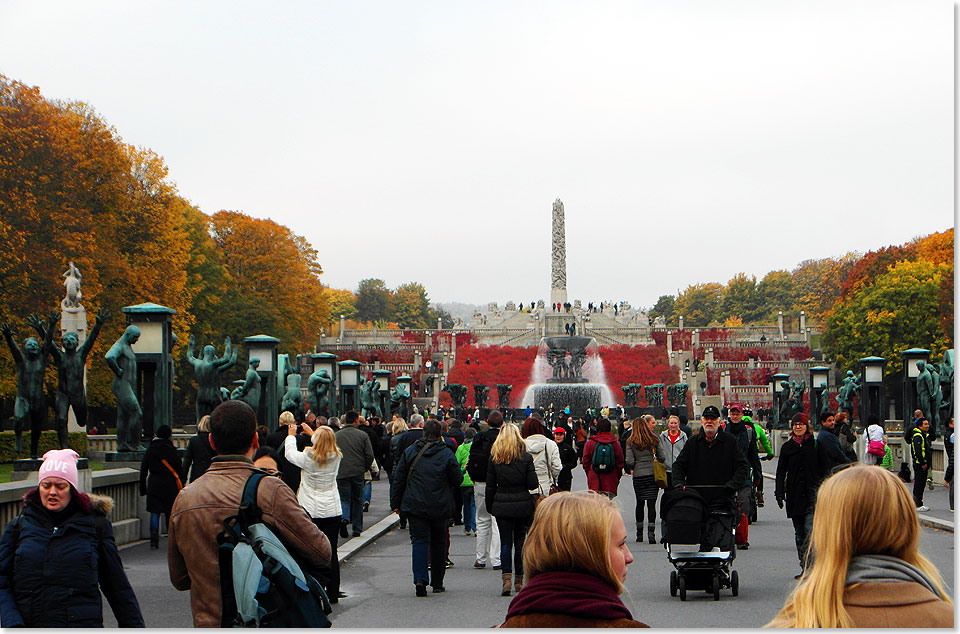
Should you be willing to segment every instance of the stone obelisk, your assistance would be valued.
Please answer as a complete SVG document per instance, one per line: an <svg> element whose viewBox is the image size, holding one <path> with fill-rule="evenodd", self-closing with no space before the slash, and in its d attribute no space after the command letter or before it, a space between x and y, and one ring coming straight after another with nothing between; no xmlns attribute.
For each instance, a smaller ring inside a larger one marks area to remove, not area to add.
<svg viewBox="0 0 960 634"><path fill-rule="evenodd" d="M552 239L551 262L551 302L554 307L558 303L563 304L567 302L567 286L565 252L565 231L564 208L562 201L558 197L553 204L552 215Z"/></svg>

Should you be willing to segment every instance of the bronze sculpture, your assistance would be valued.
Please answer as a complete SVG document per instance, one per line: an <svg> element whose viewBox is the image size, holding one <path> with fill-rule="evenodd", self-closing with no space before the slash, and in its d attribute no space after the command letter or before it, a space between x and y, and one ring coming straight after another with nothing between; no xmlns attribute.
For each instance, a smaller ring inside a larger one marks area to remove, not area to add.
<svg viewBox="0 0 960 634"><path fill-rule="evenodd" d="M220 373L230 368L237 362L237 350L231 348L231 341L229 337L225 337L223 357L217 357L214 346L208 345L204 347L200 358L195 357L195 337L190 335L185 356L194 369L197 383L196 414L196 420L200 420L203 416L211 413L214 408L222 402L222 396L220 390Z"/></svg>
<svg viewBox="0 0 960 634"><path fill-rule="evenodd" d="M96 316L94 327L82 345L78 346L79 338L76 332L66 332L62 338L62 349L53 342L52 332L57 318L56 311L50 314L46 332L38 322L33 324L45 341L49 340L48 350L57 368L58 382L55 404L55 423L60 449L68 448L68 437L67 430L69 410L72 406L77 423L81 427L86 427L87 419L87 403L84 376L87 357L99 334L105 321L111 317L110 312L103 310Z"/></svg>
<svg viewBox="0 0 960 634"><path fill-rule="evenodd" d="M118 452L141 450L142 410L137 398L137 367L136 356L131 345L137 342L141 333L138 327L130 325L105 355L106 362L114 374L111 389L117 399L118 410L116 431Z"/></svg>
<svg viewBox="0 0 960 634"><path fill-rule="evenodd" d="M13 339L14 331L9 323L2 323L0 329L10 350L17 370L17 392L14 409L15 452L22 452L22 432L29 426L31 433L31 444L30 451L32 459L38 458L38 447L39 437L47 417L47 405L43 390L43 385L46 357L46 351L49 347L53 329L47 330L43 345L33 336L24 340L22 351ZM28 318L28 324L39 330L43 330L43 322L35 313Z"/></svg>

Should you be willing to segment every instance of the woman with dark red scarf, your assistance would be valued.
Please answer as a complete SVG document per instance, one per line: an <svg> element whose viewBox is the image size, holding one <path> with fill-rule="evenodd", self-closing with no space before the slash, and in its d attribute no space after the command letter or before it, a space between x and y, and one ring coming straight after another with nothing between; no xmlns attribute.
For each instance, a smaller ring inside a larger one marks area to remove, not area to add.
<svg viewBox="0 0 960 634"><path fill-rule="evenodd" d="M627 627L649 627L634 619L620 598L628 566L634 560L626 544L626 530L621 516L613 501L601 494L590 491L560 492L545 498L537 508L523 554L526 583L510 604L503 627L531 628L536 627L565 628Z"/></svg>

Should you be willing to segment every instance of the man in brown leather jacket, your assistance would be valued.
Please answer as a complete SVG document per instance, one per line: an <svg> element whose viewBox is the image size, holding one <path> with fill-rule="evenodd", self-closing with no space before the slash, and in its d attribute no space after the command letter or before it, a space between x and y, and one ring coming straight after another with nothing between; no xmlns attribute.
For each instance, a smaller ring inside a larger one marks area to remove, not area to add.
<svg viewBox="0 0 960 634"><path fill-rule="evenodd" d="M256 430L257 421L254 411L243 401L229 400L216 407L210 416L210 442L217 454L206 473L183 489L176 498L169 521L168 562L170 579L175 589L191 591L191 604L195 627L219 627L221 623L221 593L216 535L222 530L222 520L237 513L244 485L255 469L251 459L259 445ZM308 566L328 566L331 554L330 541L317 528L299 504L295 494L280 478L268 477L259 484L257 500L264 523L268 524L291 550L291 554Z"/></svg>

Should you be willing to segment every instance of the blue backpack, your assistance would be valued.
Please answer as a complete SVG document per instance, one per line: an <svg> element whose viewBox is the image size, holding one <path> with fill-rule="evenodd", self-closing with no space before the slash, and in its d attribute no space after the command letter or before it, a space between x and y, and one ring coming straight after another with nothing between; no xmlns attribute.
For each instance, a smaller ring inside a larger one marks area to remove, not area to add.
<svg viewBox="0 0 960 634"><path fill-rule="evenodd" d="M606 473L611 472L615 469L616 461L615 452L612 443L602 442L596 442L592 456L591 462L593 470L598 473Z"/></svg>
<svg viewBox="0 0 960 634"><path fill-rule="evenodd" d="M223 520L224 530L217 535L222 605L221 627L330 627L331 623L326 615L331 613L332 609L324 590L312 576L304 572L279 539L263 521L257 502L257 490L260 482L267 474L259 472L250 476L245 485L238 514Z"/></svg>

